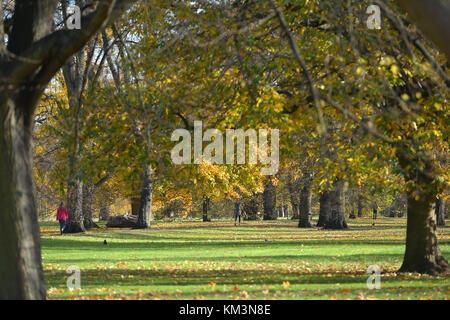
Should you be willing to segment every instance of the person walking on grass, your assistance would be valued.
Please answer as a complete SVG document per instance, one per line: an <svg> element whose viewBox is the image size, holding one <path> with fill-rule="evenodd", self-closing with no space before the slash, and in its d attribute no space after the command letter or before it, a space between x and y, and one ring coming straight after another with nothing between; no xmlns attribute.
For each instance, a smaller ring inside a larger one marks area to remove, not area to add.
<svg viewBox="0 0 450 320"><path fill-rule="evenodd" d="M237 220L239 220L239 226L241 222L241 202L236 200L234 209L234 213L235 227L236 225Z"/></svg>
<svg viewBox="0 0 450 320"><path fill-rule="evenodd" d="M61 201L60 205L57 210L57 214L56 218L59 222L60 226L60 232L62 236L64 231L64 230L66 227L66 220L68 219L68 215L67 210L64 206L64 203Z"/></svg>

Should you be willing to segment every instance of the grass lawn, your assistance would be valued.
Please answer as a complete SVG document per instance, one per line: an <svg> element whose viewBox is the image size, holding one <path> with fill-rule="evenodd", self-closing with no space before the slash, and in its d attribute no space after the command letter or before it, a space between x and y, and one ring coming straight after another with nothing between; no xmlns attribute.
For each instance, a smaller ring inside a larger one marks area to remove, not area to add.
<svg viewBox="0 0 450 320"><path fill-rule="evenodd" d="M329 231L297 228L297 222L292 220L246 222L240 227L232 227L232 221L223 221L207 223L195 221L155 222L151 231L138 231L126 229L96 229L82 235L58 235L57 223L49 222L41 223L42 243L42 254L49 299L447 299L450 292L450 278L446 276L431 276L415 274L396 274L403 258L406 220L402 218L379 218L372 227L373 220L365 218L348 221L351 229L343 231ZM65 270L73 264L81 268L81 290L68 291L66 284L68 275ZM368 276L366 272L369 265L378 265L381 270L381 289L368 290L366 283ZM440 248L447 260L450 260L450 227L438 228ZM106 238L108 245L102 244Z"/></svg>

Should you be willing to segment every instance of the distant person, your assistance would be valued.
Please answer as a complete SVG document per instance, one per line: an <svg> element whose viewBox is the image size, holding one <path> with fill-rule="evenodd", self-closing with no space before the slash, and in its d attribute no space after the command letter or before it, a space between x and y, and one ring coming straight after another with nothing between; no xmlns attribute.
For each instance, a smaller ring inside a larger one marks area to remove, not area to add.
<svg viewBox="0 0 450 320"><path fill-rule="evenodd" d="M235 204L234 211L235 227L236 225L237 220L239 220L239 226L241 222L241 205L240 201L237 201Z"/></svg>
<svg viewBox="0 0 450 320"><path fill-rule="evenodd" d="M60 226L60 232L62 236L66 226L66 220L68 219L68 215L67 210L64 206L64 203L61 201L60 205L57 210L57 214L56 218L59 222Z"/></svg>

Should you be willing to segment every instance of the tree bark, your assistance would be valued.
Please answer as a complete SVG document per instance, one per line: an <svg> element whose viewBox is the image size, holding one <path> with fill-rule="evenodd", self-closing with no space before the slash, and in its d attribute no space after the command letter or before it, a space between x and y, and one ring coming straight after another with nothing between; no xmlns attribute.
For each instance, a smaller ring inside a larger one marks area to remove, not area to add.
<svg viewBox="0 0 450 320"><path fill-rule="evenodd" d="M330 193L330 212L329 219L328 223L323 226L327 229L344 229L348 228L345 217L345 200L346 182L339 180L334 183L332 190Z"/></svg>
<svg viewBox="0 0 450 320"><path fill-rule="evenodd" d="M363 196L359 194L358 196L357 209L358 210L357 215L358 217L362 217L363 213L363 207L364 209L363 202Z"/></svg>
<svg viewBox="0 0 450 320"><path fill-rule="evenodd" d="M15 1L11 32L6 39L3 28L0 28L0 77L2 81L0 96L0 206L0 242L2 246L0 253L0 299L45 299L46 292L40 253L40 239L38 218L34 196L31 141L35 108L47 85L65 62L85 45L93 35L107 23L111 22L125 11L135 1L115 0L101 0L97 7L85 15L82 20L82 30L54 30L54 17L59 1L51 0L38 1Z"/></svg>
<svg viewBox="0 0 450 320"><path fill-rule="evenodd" d="M319 204L320 202L319 217L318 222L316 226L319 227L324 227L328 224L330 212L330 195L329 191L323 191L320 197Z"/></svg>
<svg viewBox="0 0 450 320"><path fill-rule="evenodd" d="M202 209L203 217L203 222L207 222L211 221L208 217L208 213L210 206L210 197L204 196L203 199Z"/></svg>
<svg viewBox="0 0 450 320"><path fill-rule="evenodd" d="M436 232L436 216L434 211L435 201L432 196L424 197L419 197L418 201L415 196L408 192L407 205L407 225L406 246L404 260L399 272L414 272L432 274L437 274L450 271L450 267L448 263L444 258L439 250Z"/></svg>
<svg viewBox="0 0 450 320"><path fill-rule="evenodd" d="M266 220L276 220L277 218L276 205L276 190L270 178L267 178L264 188L263 197L264 215L263 219Z"/></svg>
<svg viewBox="0 0 450 320"><path fill-rule="evenodd" d="M299 223L298 227L301 228L308 228L312 227L311 220L312 214L311 210L311 206L312 194L309 185L302 187L300 194L300 212Z"/></svg>
<svg viewBox="0 0 450 320"><path fill-rule="evenodd" d="M1 207L0 218L0 299L45 299L46 291L41 260L40 235L38 219L33 192L32 152L31 143L33 117L25 112L23 106L17 106L15 101L10 100L6 97L2 97L2 101L6 101L6 105L0 106L2 111L8 108L8 114L1 114L0 129L0 202Z"/></svg>
<svg viewBox="0 0 450 320"><path fill-rule="evenodd" d="M84 221L84 225L85 229L98 228L97 224L93 222L93 215L92 204L93 196L95 188L93 184L91 183L89 184L84 184L83 187L82 208Z"/></svg>
<svg viewBox="0 0 450 320"><path fill-rule="evenodd" d="M437 226L445 226L445 204L443 198L444 197L438 197L440 198L436 199L435 208L435 212L437 224Z"/></svg>
<svg viewBox="0 0 450 320"><path fill-rule="evenodd" d="M150 228L151 220L152 191L151 169L150 165L146 166L142 183L142 187L139 213L137 223L135 229L146 229Z"/></svg>
<svg viewBox="0 0 450 320"><path fill-rule="evenodd" d="M68 195L67 204L68 216L67 225L63 233L78 233L87 231L84 225L83 208L83 182L78 182L73 181L69 182L68 189Z"/></svg>
<svg viewBox="0 0 450 320"><path fill-rule="evenodd" d="M407 191L407 228L405 253L402 265L399 272L414 272L430 274L437 274L450 272L450 266L439 250L436 231L436 215L434 211L439 187L436 183L434 177L430 173L435 172L433 162L427 160L423 161L424 165L422 171L411 167L411 159L404 153L401 150L397 152L397 158L404 171L405 180L413 182L414 189Z"/></svg>

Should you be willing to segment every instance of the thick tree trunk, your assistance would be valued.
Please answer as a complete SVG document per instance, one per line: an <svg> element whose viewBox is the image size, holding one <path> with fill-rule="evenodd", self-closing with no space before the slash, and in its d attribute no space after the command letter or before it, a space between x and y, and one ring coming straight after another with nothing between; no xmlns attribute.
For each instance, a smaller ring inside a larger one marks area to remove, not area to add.
<svg viewBox="0 0 450 320"><path fill-rule="evenodd" d="M151 170L150 166L145 167L145 171L142 183L142 187L140 203L140 208L137 223L135 229L145 229L150 228L151 220L152 191Z"/></svg>
<svg viewBox="0 0 450 320"><path fill-rule="evenodd" d="M414 272L432 274L446 273L450 271L450 266L439 250L436 231L436 219L435 208L437 189L440 187L435 183L435 179L431 176L426 175L422 172L411 168L411 160L406 157L403 153L398 152L397 157L404 171L405 179L412 182L416 189L407 191L407 228L405 253L403 263L399 272ZM429 161L424 161L425 166L423 170L426 172L433 172L433 163Z"/></svg>
<svg viewBox="0 0 450 320"><path fill-rule="evenodd" d="M276 205L276 190L270 178L268 178L265 184L264 188L263 197L264 215L263 219L266 220L276 220L277 218Z"/></svg>
<svg viewBox="0 0 450 320"><path fill-rule="evenodd" d="M31 146L32 128L32 116L24 112L24 108L16 107L13 101L3 97L2 101L7 101L5 105L0 106L0 110L7 110L8 114L1 114L0 129L0 240L1 247L0 254L0 299L45 299L46 291L41 260L40 241L40 233L33 191L32 150Z"/></svg>
<svg viewBox="0 0 450 320"><path fill-rule="evenodd" d="M203 218L203 222L207 222L211 221L208 217L208 213L210 206L210 197L208 197L204 196L203 199L202 210Z"/></svg>
<svg viewBox="0 0 450 320"><path fill-rule="evenodd" d="M435 212L437 224L437 226L445 226L445 204L443 198L444 197L438 197L440 198L436 199L435 208Z"/></svg>
<svg viewBox="0 0 450 320"><path fill-rule="evenodd" d="M323 226L327 229L345 229L348 227L346 222L345 215L345 199L346 183L342 181L338 181L334 183L332 191L330 193L330 212L329 219L328 223Z"/></svg>
<svg viewBox="0 0 450 320"><path fill-rule="evenodd" d="M318 222L316 226L319 227L324 227L328 224L330 212L330 195L328 191L323 191L320 197L319 204L320 202L319 217Z"/></svg>
<svg viewBox="0 0 450 320"><path fill-rule="evenodd" d="M448 263L443 257L438 247L436 231L436 216L434 211L435 201L433 197L423 195L416 200L416 195L408 194L407 205L407 225L406 246L404 260L399 272L414 272L432 274L437 274L445 272L450 272L450 267Z"/></svg>
<svg viewBox="0 0 450 320"><path fill-rule="evenodd" d="M301 228L308 228L312 227L311 220L312 215L311 208L311 203L312 195L309 184L308 186L304 186L301 190L300 195L300 212L299 223L298 227Z"/></svg>
<svg viewBox="0 0 450 320"><path fill-rule="evenodd" d="M86 231L84 224L83 209L83 182L69 182L68 189L68 197L67 204L68 216L67 225L63 233L78 233Z"/></svg>
<svg viewBox="0 0 450 320"><path fill-rule="evenodd" d="M84 222L85 229L98 228L97 224L93 222L93 216L92 203L94 191L94 185L92 184L87 184L89 185L84 184L83 187L82 209L83 212Z"/></svg>
<svg viewBox="0 0 450 320"><path fill-rule="evenodd" d="M104 206L100 208L99 219L101 221L107 221L110 215L110 207L108 206Z"/></svg>

